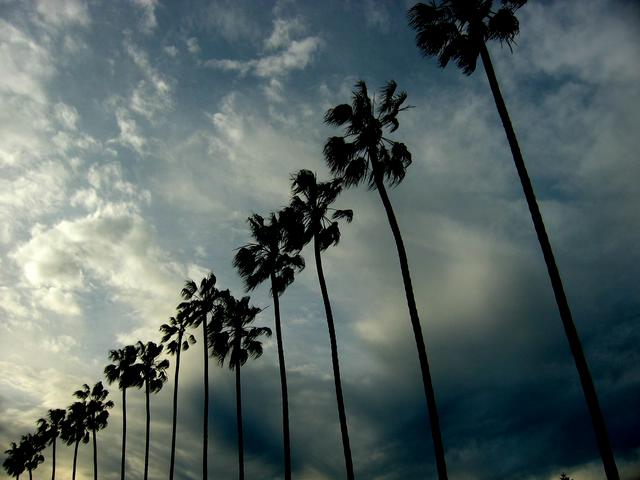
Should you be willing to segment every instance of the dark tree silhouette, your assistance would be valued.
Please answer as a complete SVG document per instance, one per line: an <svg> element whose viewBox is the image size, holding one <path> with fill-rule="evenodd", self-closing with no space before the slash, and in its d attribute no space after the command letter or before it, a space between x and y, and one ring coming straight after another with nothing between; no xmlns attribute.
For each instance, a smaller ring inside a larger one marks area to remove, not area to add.
<svg viewBox="0 0 640 480"><path fill-rule="evenodd" d="M185 301L178 306L179 311L186 315L189 325L196 328L201 324L203 332L204 375L204 409L203 432L203 458L202 462L203 480L207 480L208 476L208 430L209 408L209 379L207 339L208 337L208 325L207 318L212 311L217 297L216 278L212 271L208 276L202 279L199 288L193 280L187 280L184 287L181 292L181 296Z"/></svg>
<svg viewBox="0 0 640 480"><path fill-rule="evenodd" d="M267 223L260 215L255 214L247 219L254 242L245 245L237 250L233 263L243 281L247 290L252 290L265 281L270 280L271 286L270 290L273 298L277 345L282 395L284 459L285 480L291 480L291 461L288 404L288 393L279 304L279 297L294 280L295 273L301 271L304 267L304 259L295 252L289 252L288 231L294 224L283 211L278 214L272 213Z"/></svg>
<svg viewBox="0 0 640 480"><path fill-rule="evenodd" d="M88 384L84 384L81 389L74 392L74 396L86 403L86 428L92 433L93 445L94 480L98 479L97 444L96 432L106 428L109 415L108 410L114 407L113 401L107 399L109 392L103 387L102 382L98 382L91 388Z"/></svg>
<svg viewBox="0 0 640 480"><path fill-rule="evenodd" d="M385 180L392 186L399 184L403 179L411 162L411 155L404 144L391 140L383 135L384 128L393 133L399 126L398 113L411 107L404 105L407 95L404 91L397 93L396 83L391 81L380 91L380 103L376 106L369 96L366 85L362 80L356 84L353 94L352 105L346 104L339 105L329 110L325 116L325 123L338 127L345 126L345 136L329 138L324 147L325 160L331 171L337 178L341 179L345 187L354 186L366 181L370 189L376 189L380 196L396 243L411 323L417 347L432 435L437 469L440 480L447 479L446 463L435 397L424 339L415 300L406 252L398 223L385 186Z"/></svg>
<svg viewBox="0 0 640 480"><path fill-rule="evenodd" d="M161 342L166 345L166 349L169 354L176 356L174 383L173 406L172 431L170 466L169 480L173 480L174 474L176 437L177 423L178 393L178 388L180 361L181 352L188 350L190 346L196 342L195 337L191 334L187 334L186 330L189 325L187 315L183 311L178 313L177 317L171 317L169 323L161 325L160 330L163 335Z"/></svg>
<svg viewBox="0 0 640 480"><path fill-rule="evenodd" d="M32 474L33 470L37 469L38 465L44 462L44 457L41 453L44 447L40 437L37 435L32 434L22 435L19 448L21 452L21 457L24 462L24 466L29 475L29 480L32 480Z"/></svg>
<svg viewBox="0 0 640 480"><path fill-rule="evenodd" d="M145 452L144 473L144 480L148 478L149 453L150 433L150 394L159 392L167 380L166 370L169 366L169 361L165 359L160 360L159 357L163 350L163 346L150 342L144 343L139 341L136 345L140 362L141 374L145 388L146 408Z"/></svg>
<svg viewBox="0 0 640 480"><path fill-rule="evenodd" d="M562 473L560 477L560 480L574 480L572 479L564 473Z"/></svg>
<svg viewBox="0 0 640 480"><path fill-rule="evenodd" d="M90 438L90 433L87 426L87 404L84 402L75 402L68 407L65 419L63 422L60 438L68 445L74 444L74 449L72 473L72 480L75 480L77 461L78 446L81 441L85 444L89 442Z"/></svg>
<svg viewBox="0 0 640 480"><path fill-rule="evenodd" d="M38 426L37 433L40 438L43 445L52 445L52 480L55 480L56 466L56 443L57 439L60 435L62 424L64 420L66 412L64 409L50 409L47 414L47 418L40 418L37 422Z"/></svg>
<svg viewBox="0 0 640 480"><path fill-rule="evenodd" d="M8 475L17 479L19 479L20 475L25 471L26 467L25 468L24 450L14 442L11 442L10 448L4 452L7 456L3 462L3 467Z"/></svg>
<svg viewBox="0 0 640 480"><path fill-rule="evenodd" d="M135 364L137 357L136 346L129 345L117 350L111 350L109 353L109 358L113 363L106 366L104 372L107 382L111 384L117 381L119 387L122 392L122 411L123 415L122 438L121 469L121 480L125 480L126 450L126 431L127 427L126 404L126 392L127 388L134 387L140 388L142 385L142 379L139 365Z"/></svg>
<svg viewBox="0 0 640 480"><path fill-rule="evenodd" d="M324 304L330 340L332 363L338 410L347 475L350 480L355 478L348 431L341 381L335 326L329 297L322 266L321 253L330 246L337 244L340 238L340 232L337 220L344 219L349 223L352 219L354 213L350 210L337 210L330 207L343 189L340 180L318 183L315 174L308 170L301 170L296 174L292 176L292 186L293 196L290 207L297 213L296 218L300 218L302 234L302 243L306 244L313 241L314 252L319 283Z"/></svg>
<svg viewBox="0 0 640 480"><path fill-rule="evenodd" d="M419 3L410 9L408 14L411 27L416 31L416 44L425 56L438 56L440 67L444 67L453 59L467 76L475 71L478 55L481 58L501 121L503 125L545 261L563 325L575 362L594 429L597 442L607 478L611 480L618 480L619 476L603 415L599 403L594 384L572 316L547 232L510 118L500 89L486 44L490 40L497 40L511 47L519 31L519 23L515 15L516 11L525 4L527 0L502 0L499 7L494 9L492 0L442 0L425 4Z"/></svg>
<svg viewBox="0 0 640 480"><path fill-rule="evenodd" d="M256 327L250 326L262 309L248 305L250 298L246 296L238 300L227 291L221 292L221 301L217 304L213 315L212 322L221 328L210 331L209 342L211 353L222 367L228 357L228 367L235 372L237 432L238 446L239 480L244 480L244 459L241 388L241 366L245 364L249 358L257 358L261 356L263 351L262 344L259 339L263 336L271 337L271 330L266 327Z"/></svg>

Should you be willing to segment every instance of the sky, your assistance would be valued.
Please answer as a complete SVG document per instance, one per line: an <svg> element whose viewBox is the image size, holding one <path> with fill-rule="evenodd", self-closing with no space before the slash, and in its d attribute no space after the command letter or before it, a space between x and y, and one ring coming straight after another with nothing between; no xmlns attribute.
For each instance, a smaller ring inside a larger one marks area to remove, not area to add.
<svg viewBox="0 0 640 480"><path fill-rule="evenodd" d="M249 241L246 219L251 213L267 214L289 203L291 173L306 167L329 179L321 150L326 139L341 132L322 123L327 108L349 101L354 83L362 78L373 93L393 78L415 108L402 112L394 139L405 143L414 157L404 182L390 192L406 245L433 376L450 476L453 480L509 478L551 480L566 472L576 480L602 479L603 473L585 404L523 195L482 66L467 78L454 65L440 70L433 58L421 58L405 16L413 2L384 0L338 1L0 0L0 443L3 452L51 408L66 408L75 389L101 380L108 350L139 340L160 341L159 326L175 313L183 281L215 272L219 287L244 295L242 283L231 264L235 249ZM521 31L513 51L491 43L490 51L536 192L595 382L622 478L640 479L640 282L640 164L640 10L636 2L619 0L531 1L519 11ZM344 191L335 206L354 209L353 223L342 227L342 241L322 256L336 322L345 402L357 479L436 479L432 446L417 359L393 239L377 192L359 188ZM326 323L311 252L306 249L307 267L280 299L289 389L294 478L302 480L342 479L344 472ZM282 479L281 404L275 338L266 341L263 357L242 367L246 478ZM202 359L200 342L183 355L180 382L176 476L181 479L201 479ZM210 477L233 479L237 472L233 373L211 362ZM173 379L152 400L150 479L168 475ZM120 394L113 384L110 426L98 434L100 479L119 479L121 425ZM128 397L128 473L133 479L142 476L144 440L144 394L133 390ZM264 309L255 324L273 328L273 311L266 286L251 293L252 303ZM78 479L92 477L91 447L80 448ZM58 473L69 476L72 450L59 447ZM48 461L36 471L37 479L51 471Z"/></svg>

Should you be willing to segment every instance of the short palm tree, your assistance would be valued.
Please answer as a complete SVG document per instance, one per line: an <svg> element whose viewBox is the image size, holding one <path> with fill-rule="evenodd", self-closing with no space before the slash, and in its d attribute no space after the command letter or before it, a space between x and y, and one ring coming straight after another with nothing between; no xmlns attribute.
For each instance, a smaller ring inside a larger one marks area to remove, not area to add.
<svg viewBox="0 0 640 480"><path fill-rule="evenodd" d="M330 340L332 363L338 410L347 475L348 480L355 478L350 446L339 364L335 326L329 297L322 266L321 253L330 246L337 244L340 238L340 232L337 220L344 219L349 223L352 219L354 213L350 210L337 210L330 207L343 189L340 180L318 183L316 175L308 170L301 170L292 177L292 186L293 196L290 207L300 215L296 216L302 221L302 242L306 244L313 241L314 252L319 283L324 304Z"/></svg>
<svg viewBox="0 0 640 480"><path fill-rule="evenodd" d="M134 387L140 388L142 384L141 373L139 369L139 365L135 364L137 357L136 347L131 344L120 349L109 351L109 358L113 363L106 366L104 372L107 382L111 384L117 381L119 387L122 392L122 414L123 412L121 467L121 480L125 480L126 432L127 427L126 406L126 394L127 388Z"/></svg>
<svg viewBox="0 0 640 480"><path fill-rule="evenodd" d="M86 403L86 423L87 429L91 432L93 441L94 480L98 479L98 464L96 431L106 428L109 415L109 409L113 408L114 404L111 400L107 400L109 391L104 388L102 382L97 382L93 387L89 387L86 383L80 389L73 393L77 398Z"/></svg>
<svg viewBox="0 0 640 480"><path fill-rule="evenodd" d="M295 273L301 271L304 267L304 260L297 252L290 252L289 237L289 232L295 225L284 211L278 214L272 213L268 221L256 213L247 219L254 241L239 248L234 258L233 263L244 283L247 290L252 290L265 281L270 280L273 301L282 396L284 458L285 480L291 480L291 461L288 404L288 393L279 304L279 297L294 280Z"/></svg>
<svg viewBox="0 0 640 480"><path fill-rule="evenodd" d="M256 327L250 326L262 309L248 305L250 298L246 296L239 300L232 296L227 290L221 293L221 300L215 308L212 321L222 326L218 331L210 331L209 342L211 353L219 362L222 367L228 357L228 367L235 371L237 428L239 471L239 479L244 480L244 461L242 415L241 386L241 366L245 364L249 358L257 358L261 356L263 351L260 337L264 336L271 337L271 330L266 327Z"/></svg>
<svg viewBox="0 0 640 480"><path fill-rule="evenodd" d="M14 442L11 442L11 447L4 453L8 455L3 462L3 467L7 474L18 479L25 470L25 461L23 453L24 453L23 449Z"/></svg>
<svg viewBox="0 0 640 480"><path fill-rule="evenodd" d="M217 298L218 291L216 288L216 278L212 271L206 277L202 279L199 286L192 280L187 280L184 287L181 292L181 295L184 300L178 307L179 312L186 316L189 325L195 328L202 324L203 337L204 369L203 375L204 379L204 408L203 431L203 445L202 462L203 480L207 480L208 476L208 434L209 412L209 385L208 352L206 339L208 338L208 323L207 318L211 313Z"/></svg>
<svg viewBox="0 0 640 480"><path fill-rule="evenodd" d="M426 348L415 300L405 247L397 220L385 186L385 181L393 187L402 181L411 162L411 155L406 146L385 136L384 131L394 132L399 127L398 114L411 107L404 105L407 95L405 91L397 92L397 84L391 80L380 92L380 102L376 106L369 96L366 85L362 80L354 87L352 104L339 105L329 110L325 116L325 123L338 127L345 126L345 135L329 138L324 147L325 160L333 175L340 179L345 187L354 186L366 181L370 189L376 189L382 201L396 244L410 317L417 348L431 428L437 469L440 480L447 478L445 457L434 390L431 377Z"/></svg>
<svg viewBox="0 0 640 480"><path fill-rule="evenodd" d="M141 374L145 388L146 408L145 454L144 473L144 480L148 478L149 453L150 435L150 394L159 392L168 378L165 370L169 367L169 361L166 359L160 360L160 356L163 350L163 346L151 342L143 343L139 341L136 345L140 362Z"/></svg>
<svg viewBox="0 0 640 480"><path fill-rule="evenodd" d="M593 381L572 316L547 232L523 158L497 79L486 44L489 40L497 40L511 47L519 31L519 23L515 14L520 7L526 4L526 0L501 0L499 7L494 9L492 0L440 0L426 4L418 3L409 10L409 23L416 32L416 44L425 56L438 56L440 67L444 67L453 59L467 76L475 72L478 56L481 58L501 121L503 125L545 261L565 332L579 375L606 475L609 480L617 480L619 476L606 426Z"/></svg>
<svg viewBox="0 0 640 480"><path fill-rule="evenodd" d="M32 480L32 474L33 470L37 469L38 465L44 462L44 456L40 453L44 448L44 443L42 443L41 438L37 435L32 434L22 435L19 447L21 451L21 458L23 459L25 468L29 474L29 480Z"/></svg>
<svg viewBox="0 0 640 480"><path fill-rule="evenodd" d="M187 315L183 312L179 312L177 317L171 317L168 324L161 325L160 330L163 335L161 342L166 345L167 352L172 355L176 356L174 383L173 406L172 432L170 470L169 479L173 480L174 474L176 437L178 397L178 388L180 361L181 351L185 351L197 341L194 336L185 332L189 325Z"/></svg>
<svg viewBox="0 0 640 480"><path fill-rule="evenodd" d="M56 466L56 444L57 439L60 435L62 424L64 420L66 412L64 409L50 409L47 414L47 418L40 418L37 422L38 426L37 433L41 438L43 445L52 445L52 480L55 480Z"/></svg>
<svg viewBox="0 0 640 480"><path fill-rule="evenodd" d="M81 441L85 444L89 442L90 438L90 433L87 426L87 403L79 401L74 403L68 407L65 419L63 422L60 438L68 445L74 444L74 449L72 475L72 480L75 480L76 473L78 448Z"/></svg>

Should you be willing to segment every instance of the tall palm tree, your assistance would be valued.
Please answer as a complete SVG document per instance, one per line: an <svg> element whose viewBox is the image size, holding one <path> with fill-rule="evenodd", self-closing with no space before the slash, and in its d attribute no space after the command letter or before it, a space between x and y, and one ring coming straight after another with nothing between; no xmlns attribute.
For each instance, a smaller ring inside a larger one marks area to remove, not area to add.
<svg viewBox="0 0 640 480"><path fill-rule="evenodd" d="M44 447L44 443L42 443L41 438L37 435L32 434L22 435L19 448L22 452L21 457L23 459L25 468L29 474L29 480L32 480L32 473L38 466L40 464L44 462L44 457L41 453Z"/></svg>
<svg viewBox="0 0 640 480"><path fill-rule="evenodd" d="M527 0L501 0L499 8L493 9L493 0L442 0L425 4L419 3L410 9L408 14L411 27L416 31L417 46L425 56L438 56L439 64L444 68L452 58L467 76L475 71L478 55L481 58L499 115L501 119L542 251L567 339L577 368L607 478L611 480L617 480L619 476L606 426L590 371L570 309L548 235L510 118L496 76L486 44L490 40L497 40L511 47L519 31L519 22L515 15L516 11L525 4Z"/></svg>
<svg viewBox="0 0 640 480"><path fill-rule="evenodd" d="M135 364L137 357L136 347L131 344L120 349L109 351L109 358L113 363L106 366L104 372L107 382L111 384L117 381L119 387L122 392L122 410L123 414L121 466L121 480L125 479L126 434L127 423L126 410L126 389L132 387L141 387L142 383L141 373L138 365Z"/></svg>
<svg viewBox="0 0 640 480"><path fill-rule="evenodd" d="M349 223L352 219L354 213L350 210L337 210L330 207L342 190L341 180L335 179L329 182L318 182L315 174L308 170L301 170L292 177L292 186L293 196L290 208L299 213L298 217L302 223L302 242L306 244L313 241L317 273L324 304L330 340L332 362L337 403L347 475L350 480L355 478L348 431L342 388L338 355L336 334L331 306L322 266L321 253L330 246L337 244L340 238L340 233L337 219L344 219ZM334 211L329 219L330 210Z"/></svg>
<svg viewBox="0 0 640 480"><path fill-rule="evenodd" d="M447 479L446 465L435 395L432 382L425 343L415 300L405 247L397 220L385 186L385 181L393 187L402 181L411 162L411 155L405 145L384 136L384 129L394 132L399 127L398 114L411 107L404 105L407 95L405 91L397 92L397 84L392 81L387 83L380 93L380 101L377 106L368 95L366 84L360 80L354 88L352 104L339 105L329 110L325 116L325 123L338 127L345 126L345 135L329 138L324 147L325 160L333 174L342 180L344 187L354 186L366 181L370 189L376 189L382 201L396 244L410 317L417 348L435 452L436 466L440 480Z"/></svg>
<svg viewBox="0 0 640 480"><path fill-rule="evenodd" d="M207 480L208 476L208 441L209 399L209 379L207 337L208 339L208 323L207 318L210 314L216 301L218 292L215 286L217 280L212 271L206 277L201 280L199 288L193 280L187 280L180 294L184 300L178 307L178 310L187 316L189 325L195 328L202 324L203 336L204 368L204 405L202 471L203 480Z"/></svg>
<svg viewBox="0 0 640 480"><path fill-rule="evenodd" d="M301 271L304 267L304 260L298 253L290 252L289 231L295 225L284 211L278 214L272 213L267 223L261 215L255 214L248 218L248 222L254 242L245 245L237 250L233 263L243 281L247 290L252 290L265 281L270 279L273 301L282 397L284 458L285 480L291 480L291 461L288 404L288 393L279 304L279 297L294 280L295 273Z"/></svg>
<svg viewBox="0 0 640 480"><path fill-rule="evenodd" d="M259 338L263 336L271 337L271 330L266 327L256 327L250 326L262 309L248 305L250 298L246 296L238 300L227 291L221 292L221 300L215 309L213 321L222 327L219 331L210 332L209 342L211 353L219 362L222 367L228 357L228 367L235 371L237 428L239 473L239 480L244 480L244 460L241 393L241 367L250 358L256 359L263 354L262 344Z"/></svg>
<svg viewBox="0 0 640 480"><path fill-rule="evenodd" d="M166 359L160 360L159 357L163 350L163 346L152 342L142 343L140 340L136 345L140 362L141 374L145 388L146 408L146 425L145 448L144 480L147 480L148 476L149 451L150 435L150 394L159 392L168 378L165 370L169 367L169 361Z"/></svg>
<svg viewBox="0 0 640 480"><path fill-rule="evenodd" d="M113 408L114 404L111 400L107 400L109 391L104 388L102 382L98 381L92 388L86 383L78 390L73 395L87 404L86 414L86 423L87 429L91 432L93 441L93 446L94 480L98 479L97 450L97 445L96 432L106 428L109 415L109 409Z"/></svg>
<svg viewBox="0 0 640 480"><path fill-rule="evenodd" d="M52 480L55 480L56 466L56 442L58 437L59 437L66 412L64 409L50 409L47 414L47 418L41 418L37 420L38 427L37 432L41 439L43 445L52 445Z"/></svg>
<svg viewBox="0 0 640 480"><path fill-rule="evenodd" d="M8 455L3 462L3 467L8 475L17 479L19 479L20 475L25 471L25 462L22 448L14 442L11 442L11 447L3 452Z"/></svg>
<svg viewBox="0 0 640 480"><path fill-rule="evenodd" d="M174 473L175 457L176 432L177 424L178 388L179 372L181 351L187 351L191 345L197 341L192 334L187 334L186 331L189 325L187 315L183 312L179 312L177 317L171 317L169 323L161 325L160 330L163 335L161 342L166 345L168 353L176 356L173 402L172 437L171 446L170 471L169 479L173 480Z"/></svg>
<svg viewBox="0 0 640 480"><path fill-rule="evenodd" d="M78 447L81 441L85 444L89 442L90 434L87 425L87 403L80 401L74 403L68 407L65 419L63 422L60 438L68 445L74 444L74 449L72 475L72 480L75 480L76 472Z"/></svg>

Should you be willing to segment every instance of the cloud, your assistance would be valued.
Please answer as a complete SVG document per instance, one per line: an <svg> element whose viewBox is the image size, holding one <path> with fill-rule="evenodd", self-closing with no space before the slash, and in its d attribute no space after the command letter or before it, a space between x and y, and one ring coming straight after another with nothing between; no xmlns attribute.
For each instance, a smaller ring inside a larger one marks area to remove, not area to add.
<svg viewBox="0 0 640 480"><path fill-rule="evenodd" d="M300 18L287 19L281 18L276 18L273 23L273 29L271 35L264 41L265 49L270 50L276 50L287 46L291 41L291 36L300 34L304 32L305 28Z"/></svg>
<svg viewBox="0 0 640 480"><path fill-rule="evenodd" d="M90 23L90 17L87 4L82 0L36 0L36 10L46 22L56 27L61 27L76 24L85 27Z"/></svg>
<svg viewBox="0 0 640 480"><path fill-rule="evenodd" d="M116 110L116 120L119 130L119 134L117 141L122 145L130 148L137 152L140 156L144 154L147 141L145 137L140 133L139 128L136 122L123 107Z"/></svg>
<svg viewBox="0 0 640 480"><path fill-rule="evenodd" d="M196 54L200 52L200 45L199 47L198 41L196 37L191 37L186 40L186 43L188 51L193 54Z"/></svg>
<svg viewBox="0 0 640 480"><path fill-rule="evenodd" d="M176 46L172 45L171 45L164 48L165 53L171 57L174 58L178 55L179 51Z"/></svg>
<svg viewBox="0 0 640 480"><path fill-rule="evenodd" d="M159 4L159 0L132 0L135 6L139 8L143 13L140 23L141 30L145 33L150 33L157 28L157 24L158 25L156 16L155 11Z"/></svg>
<svg viewBox="0 0 640 480"><path fill-rule="evenodd" d="M54 107L54 113L59 122L63 125L62 126L68 130L76 130L79 117L77 110L72 106L59 102Z"/></svg>

